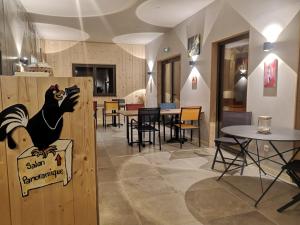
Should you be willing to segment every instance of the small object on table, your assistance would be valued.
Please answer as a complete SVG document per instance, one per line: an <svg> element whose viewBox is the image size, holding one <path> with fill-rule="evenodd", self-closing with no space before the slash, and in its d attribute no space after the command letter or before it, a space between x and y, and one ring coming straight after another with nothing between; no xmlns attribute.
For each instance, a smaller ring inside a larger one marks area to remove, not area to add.
<svg viewBox="0 0 300 225"><path fill-rule="evenodd" d="M259 116L258 119L258 133L265 134L270 134L271 132L271 121L272 117L270 116Z"/></svg>

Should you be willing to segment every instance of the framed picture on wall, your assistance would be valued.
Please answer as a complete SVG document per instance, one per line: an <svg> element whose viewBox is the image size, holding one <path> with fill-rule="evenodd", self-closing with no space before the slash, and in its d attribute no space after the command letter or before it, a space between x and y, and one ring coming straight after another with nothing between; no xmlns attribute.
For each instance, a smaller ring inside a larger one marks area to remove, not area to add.
<svg viewBox="0 0 300 225"><path fill-rule="evenodd" d="M200 55L200 34L198 34L189 38L188 39L188 53L189 57L196 56L196 55Z"/></svg>
<svg viewBox="0 0 300 225"><path fill-rule="evenodd" d="M276 88L277 86L277 81L278 65L278 61L277 59L273 59L269 61L264 63L264 88Z"/></svg>
<svg viewBox="0 0 300 225"><path fill-rule="evenodd" d="M197 76L193 76L192 81L192 90L196 90L197 88Z"/></svg>

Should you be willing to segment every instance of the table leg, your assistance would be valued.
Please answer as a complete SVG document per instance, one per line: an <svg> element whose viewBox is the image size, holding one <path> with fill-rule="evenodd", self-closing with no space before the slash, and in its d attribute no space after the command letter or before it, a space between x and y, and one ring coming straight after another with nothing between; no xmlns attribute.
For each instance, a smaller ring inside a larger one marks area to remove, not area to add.
<svg viewBox="0 0 300 225"><path fill-rule="evenodd" d="M130 117L126 116L126 132L127 140L128 144L130 144L129 133L129 118Z"/></svg>
<svg viewBox="0 0 300 225"><path fill-rule="evenodd" d="M262 194L256 202L255 205L256 208L258 204L259 204L262 199L274 184L283 172L284 170L283 168L280 172L275 178L272 182ZM283 156L272 142L273 141L269 141L270 144L280 157L283 161L285 164L286 165L288 163ZM298 148L289 161L292 161L296 156L299 153L300 149L300 148Z"/></svg>

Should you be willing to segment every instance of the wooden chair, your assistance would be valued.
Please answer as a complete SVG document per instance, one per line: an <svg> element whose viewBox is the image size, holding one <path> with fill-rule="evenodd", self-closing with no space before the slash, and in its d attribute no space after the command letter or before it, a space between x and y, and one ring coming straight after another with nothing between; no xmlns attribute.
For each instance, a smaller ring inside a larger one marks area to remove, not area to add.
<svg viewBox="0 0 300 225"><path fill-rule="evenodd" d="M119 110L124 109L125 111L126 104L125 99L112 99L112 101L117 101L119 104Z"/></svg>
<svg viewBox="0 0 300 225"><path fill-rule="evenodd" d="M181 110L180 119L180 123L174 125L179 129L180 143L180 148L182 148L182 144L184 143L184 139L182 137L182 131L190 130L191 132L191 140L192 142L193 134L192 130L196 129L198 130L199 146L200 147L201 146L200 125L200 119L202 107L201 106L199 107L182 107ZM197 121L197 125L193 125L194 121Z"/></svg>
<svg viewBox="0 0 300 225"><path fill-rule="evenodd" d="M126 104L126 110L138 110L140 108L144 108L144 104Z"/></svg>
<svg viewBox="0 0 300 225"><path fill-rule="evenodd" d="M172 129L174 122L174 117L173 115L169 116L162 115L163 131L164 142L166 140L165 137L165 130L166 126L169 126L170 128L170 135L172 139ZM160 103L160 106L161 110L176 109L176 103Z"/></svg>
<svg viewBox="0 0 300 225"><path fill-rule="evenodd" d="M229 163L233 160L232 158L224 157L224 155L222 151L222 149L229 151L232 153L234 153L239 150L234 149L233 147L237 145L237 142L231 137L223 136L215 139L216 150L213 162L211 168L214 169L215 163L223 163L225 167ZM238 125L251 125L252 119L252 113L250 112L229 112L225 111L224 113L223 111L223 123L222 127ZM241 172L241 176L243 173L244 167L247 163L245 154L244 156L243 154L242 159L237 159L237 161L242 163L242 165L238 164L233 164L236 166L242 166ZM248 142L248 139L237 138L238 142L244 145ZM222 160L218 160L218 155L220 155L221 159Z"/></svg>
<svg viewBox="0 0 300 225"><path fill-rule="evenodd" d="M159 147L161 151L161 147L160 126L160 108L140 108L138 111L138 120L132 119L131 122L131 134L133 133L133 129L137 129L138 133L139 152L141 152L141 146L145 147L144 146L144 142L148 142L152 145L151 136L152 132L153 134L153 144L155 144L155 133L158 132L159 142ZM149 133L149 141L143 141L143 134L146 134L144 133Z"/></svg>
<svg viewBox="0 0 300 225"><path fill-rule="evenodd" d="M300 188L300 160L295 160L288 162L284 167L283 165L282 170L286 170L288 175L289 175L294 183ZM296 196L292 197L292 200L283 206L278 209L276 210L281 213L282 212L285 210L298 202L300 202L300 194L299 192Z"/></svg>
<svg viewBox="0 0 300 225"><path fill-rule="evenodd" d="M104 102L103 115L103 124L106 129L107 125L106 121L106 117L111 117L113 122L114 123L110 124L108 125L116 125L115 120L117 116L118 118L118 125L120 129L120 121L119 106L119 102L115 101L106 101Z"/></svg>

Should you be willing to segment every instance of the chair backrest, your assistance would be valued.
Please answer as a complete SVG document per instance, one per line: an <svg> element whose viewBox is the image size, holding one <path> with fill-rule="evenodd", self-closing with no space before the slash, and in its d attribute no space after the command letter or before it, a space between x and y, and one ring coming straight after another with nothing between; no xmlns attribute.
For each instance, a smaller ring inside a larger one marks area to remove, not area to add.
<svg viewBox="0 0 300 225"><path fill-rule="evenodd" d="M156 122L160 123L160 108L139 108L138 111L138 124L140 125L144 125L146 123L156 123Z"/></svg>
<svg viewBox="0 0 300 225"><path fill-rule="evenodd" d="M200 119L200 116L202 107L200 106L198 107L182 107L181 109L180 120L183 121L195 121Z"/></svg>
<svg viewBox="0 0 300 225"><path fill-rule="evenodd" d="M170 109L176 109L176 103L160 103L160 108L161 110Z"/></svg>
<svg viewBox="0 0 300 225"><path fill-rule="evenodd" d="M126 110L137 110L141 108L144 108L144 104L126 104Z"/></svg>
<svg viewBox="0 0 300 225"><path fill-rule="evenodd" d="M117 101L104 101L104 110L107 111L118 111L119 109L119 102Z"/></svg>
<svg viewBox="0 0 300 225"><path fill-rule="evenodd" d="M287 172L287 173L292 179L294 183L296 183L299 188L300 188L300 160L293 160L293 161L288 163L288 164L284 166L286 168Z"/></svg>
<svg viewBox="0 0 300 225"><path fill-rule="evenodd" d="M126 107L125 106L125 99L112 99L112 101L117 101L119 103L119 107L122 108Z"/></svg>
<svg viewBox="0 0 300 225"><path fill-rule="evenodd" d="M223 112L222 127L238 125L251 125L252 121L252 112L231 112L225 111Z"/></svg>

